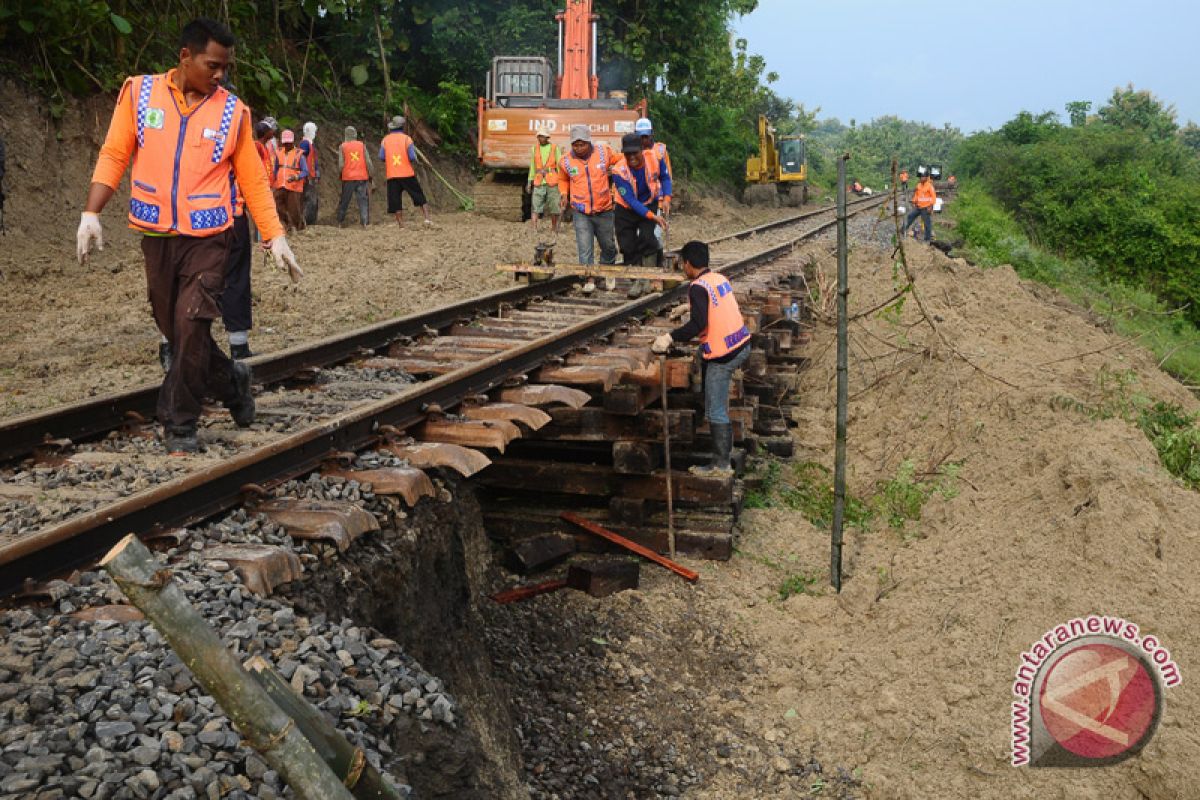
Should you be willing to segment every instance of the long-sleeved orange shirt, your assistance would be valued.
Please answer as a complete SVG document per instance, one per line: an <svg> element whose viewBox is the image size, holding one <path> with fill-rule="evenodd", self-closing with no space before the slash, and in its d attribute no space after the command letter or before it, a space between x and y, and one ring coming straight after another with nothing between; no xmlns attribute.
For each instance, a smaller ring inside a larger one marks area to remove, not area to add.
<svg viewBox="0 0 1200 800"><path fill-rule="evenodd" d="M241 122L232 154L233 171L238 187L264 240L269 241L283 233L265 171L254 145L249 111ZM105 141L101 149L92 177L92 182L104 184L116 191L137 145L134 106L130 81L127 80L119 96ZM187 116L196 107L187 105L184 94L175 83L175 69L165 73L165 79L182 113Z"/></svg>

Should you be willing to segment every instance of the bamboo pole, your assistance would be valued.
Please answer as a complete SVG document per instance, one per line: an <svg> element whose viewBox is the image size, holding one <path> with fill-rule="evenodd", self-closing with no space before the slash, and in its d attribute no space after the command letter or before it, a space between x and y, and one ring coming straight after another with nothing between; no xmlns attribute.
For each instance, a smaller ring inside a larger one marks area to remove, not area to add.
<svg viewBox="0 0 1200 800"><path fill-rule="evenodd" d="M322 713L295 692L283 678L260 656L254 656L246 665L252 676L280 708L294 720L304 736L324 762L351 792L356 800L400 800L401 796L365 758L365 753L345 739Z"/></svg>
<svg viewBox="0 0 1200 800"><path fill-rule="evenodd" d="M850 154L845 154L838 159L837 217L837 268L838 272L837 311L836 422L835 443L834 499L831 535L831 583L839 594L842 586L842 556L845 497L845 468L847 445L848 369L848 255L846 193L846 163Z"/></svg>
<svg viewBox="0 0 1200 800"><path fill-rule="evenodd" d="M259 752L303 800L352 800L352 795L323 762L292 720L279 708L222 643L216 633L188 601L179 585L142 543L132 533L111 549L101 563L132 603L144 613L191 671L204 691L214 697L250 746Z"/></svg>

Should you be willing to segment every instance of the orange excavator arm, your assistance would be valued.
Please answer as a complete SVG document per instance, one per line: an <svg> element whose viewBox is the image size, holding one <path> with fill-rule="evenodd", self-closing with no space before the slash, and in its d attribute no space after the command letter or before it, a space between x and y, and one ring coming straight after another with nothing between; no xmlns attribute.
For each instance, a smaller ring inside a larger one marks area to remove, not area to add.
<svg viewBox="0 0 1200 800"><path fill-rule="evenodd" d="M597 32L598 16L592 13L592 0L567 0L565 11L555 16L559 26L559 43L561 58L561 71L556 80L557 96L562 99L594 99L598 98L597 53Z"/></svg>

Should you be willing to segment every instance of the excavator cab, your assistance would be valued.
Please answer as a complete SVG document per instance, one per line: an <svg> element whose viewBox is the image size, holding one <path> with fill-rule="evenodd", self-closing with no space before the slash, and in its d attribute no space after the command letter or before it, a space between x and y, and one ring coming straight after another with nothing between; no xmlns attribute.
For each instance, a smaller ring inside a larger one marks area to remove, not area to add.
<svg viewBox="0 0 1200 800"><path fill-rule="evenodd" d="M493 58L493 66L487 77L487 101L497 106L505 108L537 108L550 96L551 82L551 69L548 59L539 57L502 57Z"/></svg>
<svg viewBox="0 0 1200 800"><path fill-rule="evenodd" d="M778 147L778 165L780 181L802 181L806 180L807 165L805 143L803 137L787 137L779 140Z"/></svg>

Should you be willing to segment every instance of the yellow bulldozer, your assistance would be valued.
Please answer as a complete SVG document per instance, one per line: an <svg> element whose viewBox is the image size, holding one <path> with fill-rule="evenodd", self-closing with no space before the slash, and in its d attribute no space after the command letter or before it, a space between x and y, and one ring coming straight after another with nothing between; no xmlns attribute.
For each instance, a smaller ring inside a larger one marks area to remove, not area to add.
<svg viewBox="0 0 1200 800"><path fill-rule="evenodd" d="M759 151L746 160L746 175L747 189L745 195L748 202L766 202L771 204L802 205L807 202L807 162L805 141L803 135L778 136L765 115L760 115L758 123Z"/></svg>

